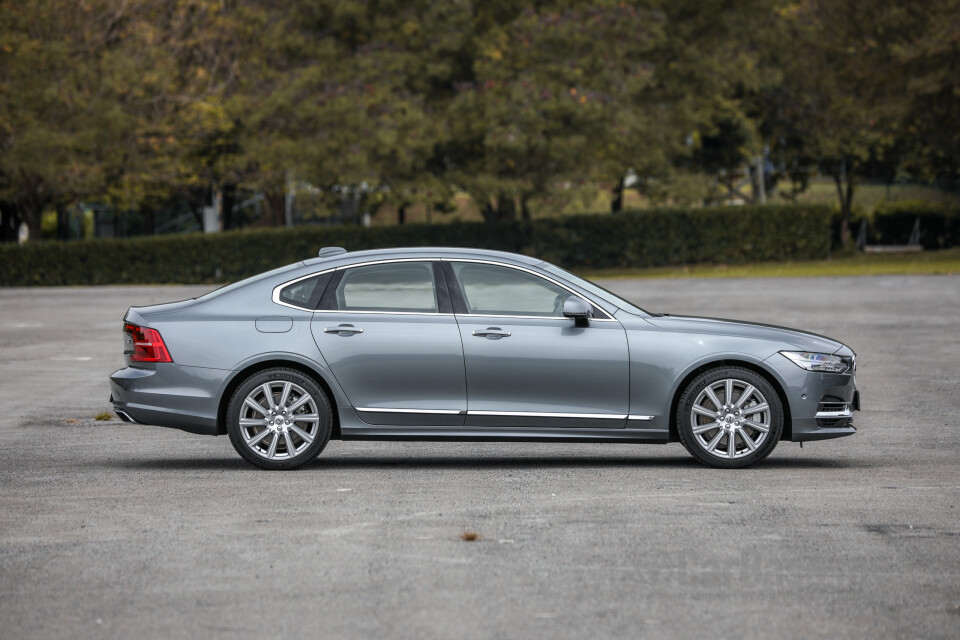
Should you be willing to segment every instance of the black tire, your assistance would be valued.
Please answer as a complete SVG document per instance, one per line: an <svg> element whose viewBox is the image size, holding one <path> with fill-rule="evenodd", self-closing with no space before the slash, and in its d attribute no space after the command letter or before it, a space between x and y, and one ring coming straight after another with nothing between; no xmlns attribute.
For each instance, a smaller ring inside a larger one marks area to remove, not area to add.
<svg viewBox="0 0 960 640"><path fill-rule="evenodd" d="M779 396L771 384L761 375L743 367L728 366L713 368L703 373L690 382L684 390L677 405L676 427L680 440L691 455L704 464L720 468L744 468L759 462L769 455L777 445L783 429L784 413Z"/></svg>
<svg viewBox="0 0 960 640"><path fill-rule="evenodd" d="M332 408L326 393L309 377L297 370L286 368L271 368L251 375L241 383L232 396L226 412L227 429L231 443L241 456L258 467L271 470L284 470L296 468L316 458L329 442L332 426Z"/></svg>

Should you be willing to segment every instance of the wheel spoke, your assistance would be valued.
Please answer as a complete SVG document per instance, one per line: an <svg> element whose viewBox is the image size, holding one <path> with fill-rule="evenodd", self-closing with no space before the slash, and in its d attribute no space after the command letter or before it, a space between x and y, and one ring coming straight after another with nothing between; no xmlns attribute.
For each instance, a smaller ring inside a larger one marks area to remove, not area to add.
<svg viewBox="0 0 960 640"><path fill-rule="evenodd" d="M752 428L763 433L767 433L769 431L769 427L760 423L755 422L751 420L745 418L741 418L740 422L744 425Z"/></svg>
<svg viewBox="0 0 960 640"><path fill-rule="evenodd" d="M292 386L291 382L285 382L278 405L281 408L285 408L287 403Z"/></svg>
<svg viewBox="0 0 960 640"><path fill-rule="evenodd" d="M724 401L725 405L729 406L733 404L733 399L734 381L731 379L726 379L725 382L725 396Z"/></svg>
<svg viewBox="0 0 960 640"><path fill-rule="evenodd" d="M271 388L269 383L264 383L261 388L263 392L268 403L268 408L272 410L277 407L276 406Z"/></svg>
<svg viewBox="0 0 960 640"><path fill-rule="evenodd" d="M259 427L264 426L264 419L260 418L242 418L238 421L241 427Z"/></svg>
<svg viewBox="0 0 960 640"><path fill-rule="evenodd" d="M722 438L724 434L724 430L719 430L718 432L706 447L707 451L712 452L714 451Z"/></svg>
<svg viewBox="0 0 960 640"><path fill-rule="evenodd" d="M714 411L710 411L703 407L699 405L693 405L692 411L695 413L715 420L718 416L718 412Z"/></svg>
<svg viewBox="0 0 960 640"><path fill-rule="evenodd" d="M743 405L753 394L756 389L753 385L748 385L741 394L734 405L734 409L737 410L741 409Z"/></svg>
<svg viewBox="0 0 960 640"><path fill-rule="evenodd" d="M710 401L714 403L717 412L720 412L723 405L720 402L718 398L710 386L706 386L704 390Z"/></svg>
<svg viewBox="0 0 960 640"><path fill-rule="evenodd" d="M279 432L273 432L273 438L269 447L266 457L271 459L274 458L279 440Z"/></svg>
<svg viewBox="0 0 960 640"><path fill-rule="evenodd" d="M296 450L294 446L293 441L290 435L289 431L285 431L284 434L285 443L286 443L288 457L292 457L296 455Z"/></svg>
<svg viewBox="0 0 960 640"><path fill-rule="evenodd" d="M314 437L301 429L294 424L291 424L289 428L301 438L305 443L309 445L313 441Z"/></svg>
<svg viewBox="0 0 960 640"><path fill-rule="evenodd" d="M260 404L248 396L245 400L244 404L265 416L269 414L269 409L266 409Z"/></svg>
<svg viewBox="0 0 960 640"><path fill-rule="evenodd" d="M712 422L692 428L695 435L699 435L706 432L719 426L718 422Z"/></svg>
<svg viewBox="0 0 960 640"><path fill-rule="evenodd" d="M740 430L740 435L742 439L747 447L751 452L757 449L756 445L751 437L746 433L745 429L741 428Z"/></svg>
<svg viewBox="0 0 960 640"><path fill-rule="evenodd" d="M736 454L735 437L735 431L729 431L728 434L728 448L727 453L729 458L734 458Z"/></svg>
<svg viewBox="0 0 960 640"><path fill-rule="evenodd" d="M320 417L316 414L299 414L291 416L291 421L296 422L318 422Z"/></svg>
<svg viewBox="0 0 960 640"><path fill-rule="evenodd" d="M741 410L743 416L749 416L766 411L769 407L768 403L763 403L755 406L749 407Z"/></svg>
<svg viewBox="0 0 960 640"><path fill-rule="evenodd" d="M291 405L286 408L288 412L293 412L311 399L309 395L304 393L295 401Z"/></svg>
<svg viewBox="0 0 960 640"><path fill-rule="evenodd" d="M272 433L269 429L265 429L251 438L246 440L247 444L252 447L256 445L268 435Z"/></svg>

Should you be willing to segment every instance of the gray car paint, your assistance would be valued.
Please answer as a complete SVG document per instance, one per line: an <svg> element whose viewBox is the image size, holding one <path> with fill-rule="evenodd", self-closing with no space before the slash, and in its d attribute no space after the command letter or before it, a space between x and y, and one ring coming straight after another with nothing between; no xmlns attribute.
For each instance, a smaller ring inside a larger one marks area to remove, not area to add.
<svg viewBox="0 0 960 640"><path fill-rule="evenodd" d="M415 248L355 252L308 260L237 283L197 299L128 310L124 320L159 330L174 362L167 364L132 363L111 375L112 403L135 421L213 435L225 432L223 413L233 387L256 368L283 364L303 368L324 383L336 408L341 438L371 438L620 441L669 441L673 404L689 378L703 367L720 362L747 365L765 373L780 389L788 414L784 440L814 440L853 434L854 427L819 427L815 416L821 398L828 392L851 402L855 391L854 373L826 374L806 372L778 353L783 350L804 350L852 356L853 352L841 343L806 332L749 323L628 312L571 281L537 267L542 261L514 254L471 249ZM530 319L431 314L398 315L308 311L273 302L272 293L277 286L314 273L372 261L414 258L433 260L475 259L531 270L556 281L613 315L616 322L594 322L581 330L569 319ZM489 340L472 336L472 329L506 325L513 329L511 338ZM586 417L467 414L474 409L507 413L590 414ZM365 333L347 336L322 331L343 324L363 325ZM446 413L408 413L357 411L375 408L441 410ZM630 418L596 418L597 413Z"/></svg>

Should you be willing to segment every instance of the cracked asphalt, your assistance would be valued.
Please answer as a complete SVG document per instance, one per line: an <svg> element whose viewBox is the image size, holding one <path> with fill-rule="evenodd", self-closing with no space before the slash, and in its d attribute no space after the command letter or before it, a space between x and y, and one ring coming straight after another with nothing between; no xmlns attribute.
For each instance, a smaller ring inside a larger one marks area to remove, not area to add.
<svg viewBox="0 0 960 640"><path fill-rule="evenodd" d="M738 472L698 466L679 445L332 442L316 462L295 473L261 472L239 459L227 440L92 418L109 407L107 375L121 364L120 322L126 307L193 297L209 287L138 287L0 289L0 637L13 638L299 638L637 638L960 637L960 276L889 276L856 278L612 280L601 283L651 311L745 319L806 329L839 339L857 350L862 405L857 436L803 446L783 442L763 465ZM480 535L474 542L460 540L464 531Z"/></svg>

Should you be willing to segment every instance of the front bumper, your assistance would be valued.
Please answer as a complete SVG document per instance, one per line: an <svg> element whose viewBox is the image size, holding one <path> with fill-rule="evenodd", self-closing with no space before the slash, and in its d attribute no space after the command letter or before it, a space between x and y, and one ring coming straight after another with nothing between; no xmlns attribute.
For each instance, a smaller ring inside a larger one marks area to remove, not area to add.
<svg viewBox="0 0 960 640"><path fill-rule="evenodd" d="M767 361L780 375L790 411L791 422L782 439L797 442L823 440L852 435L858 431L853 422L855 412L860 410L860 397L856 385L854 369L841 374L818 373L805 371L777 353Z"/></svg>
<svg viewBox="0 0 960 640"><path fill-rule="evenodd" d="M124 415L137 423L175 428L198 434L217 435L219 399L229 371L163 363L147 367L127 367L110 374L111 395L110 400L121 419L127 421Z"/></svg>

